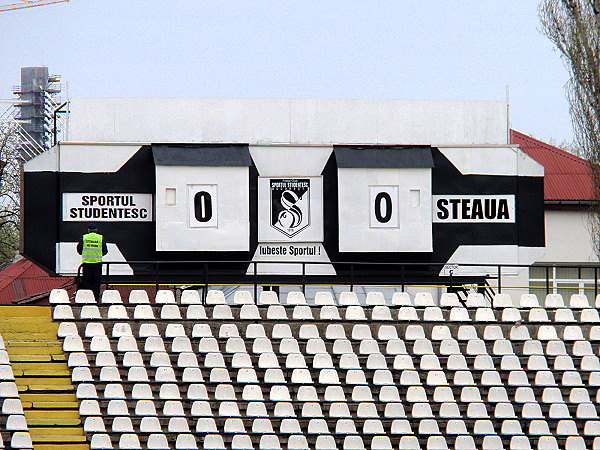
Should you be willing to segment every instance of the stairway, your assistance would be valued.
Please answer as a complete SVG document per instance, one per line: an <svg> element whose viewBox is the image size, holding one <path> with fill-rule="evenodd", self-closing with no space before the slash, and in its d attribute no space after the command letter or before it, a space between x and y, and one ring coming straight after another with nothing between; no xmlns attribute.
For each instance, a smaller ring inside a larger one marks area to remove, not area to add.
<svg viewBox="0 0 600 450"><path fill-rule="evenodd" d="M0 311L0 334L3 338L7 349L32 440L35 449L61 449L70 450L89 449L83 430L74 388L72 384L61 342L57 337L58 325L51 320L51 307L35 306L1 306Z"/></svg>

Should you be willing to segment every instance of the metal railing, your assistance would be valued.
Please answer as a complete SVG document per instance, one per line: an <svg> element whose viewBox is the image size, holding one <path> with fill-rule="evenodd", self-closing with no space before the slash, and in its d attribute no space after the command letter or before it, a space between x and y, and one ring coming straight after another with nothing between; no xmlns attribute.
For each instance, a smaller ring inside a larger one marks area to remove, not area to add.
<svg viewBox="0 0 600 450"><path fill-rule="evenodd" d="M111 281L127 279L132 284L152 284L158 289L160 285L182 285L197 286L202 289L204 299L210 285L252 285L256 300L259 286L273 286L281 283L301 286L302 292L306 293L306 286L327 284L336 285L348 285L352 292L356 286L399 286L404 291L408 284L419 283L423 286L435 286L447 288L449 292L460 292L467 286L470 290L475 286L490 297L495 293L501 293L504 287L503 278L533 267L545 269L545 294L550 294L556 288L551 284L550 269L555 268L578 269L579 275L583 269L593 269L594 276L593 281L594 298L600 293L599 286L600 265L576 265L538 264L534 265L504 264L477 264L473 263L455 264L426 262L418 263L394 262L328 262L306 261L265 261L243 260L219 261L159 261L137 261L103 262L106 267L103 284L109 286ZM266 270L261 266L275 266L271 272L275 272L278 265L294 266L299 269L298 273L290 274L274 274ZM311 266L333 266L336 270L336 275L313 274ZM138 268L133 275L116 275L115 267L124 265L133 268ZM81 280L82 264L77 271L77 284ZM227 271L222 267L234 265L239 270ZM530 289L541 289L540 285Z"/></svg>

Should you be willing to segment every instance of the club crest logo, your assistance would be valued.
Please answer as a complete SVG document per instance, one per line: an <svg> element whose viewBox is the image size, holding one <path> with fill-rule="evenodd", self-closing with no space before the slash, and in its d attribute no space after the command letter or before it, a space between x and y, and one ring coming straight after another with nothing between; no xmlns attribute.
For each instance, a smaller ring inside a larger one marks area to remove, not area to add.
<svg viewBox="0 0 600 450"><path fill-rule="evenodd" d="M292 237L310 225L310 179L270 179L271 207L271 226L288 237Z"/></svg>

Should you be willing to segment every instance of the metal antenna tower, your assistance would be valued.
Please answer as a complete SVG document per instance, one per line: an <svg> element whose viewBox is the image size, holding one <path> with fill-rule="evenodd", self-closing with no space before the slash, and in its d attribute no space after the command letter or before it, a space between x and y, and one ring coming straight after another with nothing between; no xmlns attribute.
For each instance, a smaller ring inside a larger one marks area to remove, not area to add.
<svg viewBox="0 0 600 450"><path fill-rule="evenodd" d="M58 95L62 90L59 75L49 75L47 67L26 67L21 69L21 85L13 87L13 93L18 96L18 100L13 103L14 110L11 114L12 118L20 123L20 129L24 136L35 142L35 149L29 148L24 148L22 153L23 159L27 160L39 153L48 150L54 143L54 139L61 128L56 111L63 106Z"/></svg>

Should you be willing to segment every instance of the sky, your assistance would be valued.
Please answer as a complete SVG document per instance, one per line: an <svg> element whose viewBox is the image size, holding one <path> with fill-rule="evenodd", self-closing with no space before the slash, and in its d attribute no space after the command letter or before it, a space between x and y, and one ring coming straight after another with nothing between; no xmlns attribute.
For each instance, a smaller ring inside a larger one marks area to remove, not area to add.
<svg viewBox="0 0 600 450"><path fill-rule="evenodd" d="M219 97L417 99L448 100L504 100L509 85L511 128L556 143L573 139L565 86L569 76L558 53L540 31L536 0L315 0L162 0L73 0L63 3L0 13L0 98L12 98L12 87L20 82L20 67L46 65L68 85L69 97Z"/></svg>

